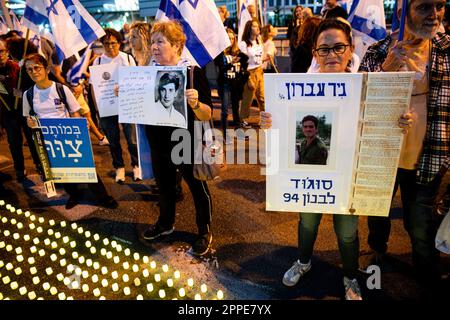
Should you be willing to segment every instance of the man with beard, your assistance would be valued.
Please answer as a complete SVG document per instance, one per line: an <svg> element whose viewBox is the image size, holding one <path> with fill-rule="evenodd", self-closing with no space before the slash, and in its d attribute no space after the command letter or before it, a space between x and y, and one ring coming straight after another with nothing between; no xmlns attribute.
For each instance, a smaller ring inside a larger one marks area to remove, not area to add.
<svg viewBox="0 0 450 320"><path fill-rule="evenodd" d="M416 73L410 107L412 119L408 120L410 128L405 136L397 174L396 187L400 187L403 206L404 225L411 239L413 264L419 281L428 297L436 296L440 278L438 267L439 252L435 249L434 241L436 234L436 227L432 218L432 211L442 178L446 172L450 162L449 154L450 140L450 112L449 108L450 96L450 36L438 32L445 13L445 0L410 0L408 3L404 39L399 42L397 33L393 33L369 48L360 66L360 71L381 72L413 71ZM389 217L368 217L369 236L368 242L372 251L366 264L377 264L382 266L386 258L387 245L391 226ZM402 0L397 0L399 18L401 14Z"/></svg>

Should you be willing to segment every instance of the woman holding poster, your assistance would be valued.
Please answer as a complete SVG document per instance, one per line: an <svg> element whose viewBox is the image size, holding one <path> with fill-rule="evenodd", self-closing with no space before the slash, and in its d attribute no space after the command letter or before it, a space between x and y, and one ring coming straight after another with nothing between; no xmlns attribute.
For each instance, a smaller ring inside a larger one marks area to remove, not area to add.
<svg viewBox="0 0 450 320"><path fill-rule="evenodd" d="M193 156L188 163L177 165L173 162L171 157L172 149L180 142L171 140L172 134L175 130L184 131L192 140L194 136L194 120L207 121L211 118L212 106L210 89L205 75L200 68L192 66L185 60L180 57L186 42L186 37L180 24L174 21L155 22L152 29L151 38L153 58L157 66L188 66L188 83L193 83L193 87L185 89L185 97L189 106L187 115L188 129L184 129L166 126L147 125L147 135L152 153L152 162L155 178L160 191L160 214L157 222L145 231L142 236L145 240L153 240L172 233L174 229L176 206L177 169L181 172L182 176L188 185L193 197L196 211L196 221L198 229L198 236L192 247L192 253L199 256L206 254L209 250L212 240L212 236L210 227L212 215L212 202L207 183L196 179L193 174ZM194 155L194 143L191 143L191 156Z"/></svg>
<svg viewBox="0 0 450 320"><path fill-rule="evenodd" d="M348 66L350 62L354 48L352 41L351 28L348 23L335 19L327 19L320 23L313 42L313 54L319 65L319 72L324 73L331 73L350 72ZM345 297L348 300L362 300L360 288L356 279L358 272L359 244L358 231L358 216L352 215L343 215L335 214L333 217L334 228L338 241L338 245L343 266L344 275ZM305 275L311 268L311 257L322 215L318 213L305 213L300 213L300 219L298 227L298 242L299 258L284 275L283 280L283 284L287 286L293 286L297 284L301 277ZM271 124L271 114L263 112L261 114L261 128L269 128Z"/></svg>
<svg viewBox="0 0 450 320"><path fill-rule="evenodd" d="M75 97L68 87L61 85L49 80L48 76L50 71L47 60L39 54L35 53L27 56L24 60L25 70L35 85L23 93L23 116L27 117L27 123L30 128L36 128L38 125L31 116L35 116L39 118L59 118L80 117L80 106ZM103 183L98 174L97 175L98 183L87 183L87 187L91 190L99 202L100 205L106 208L113 209L118 208L118 203L108 193ZM78 184L74 183L66 183L62 185L69 197L65 207L68 211L73 208L78 204L82 197ZM62 86L63 93L57 87Z"/></svg>
<svg viewBox="0 0 450 320"><path fill-rule="evenodd" d="M350 72L350 64L354 48L351 33L351 27L345 20L339 18L335 19L326 19L319 24L313 43L313 55L317 61L320 73L337 73ZM345 299L350 300L362 300L360 288L356 278L358 273L359 240L358 235L358 216L354 215L336 214L333 217L334 229L336 234L343 267L345 292ZM283 284L287 286L294 286L311 268L311 258L322 214L316 213L301 213L298 228L298 242L299 258L284 275ZM269 113L261 112L261 128L271 128L271 117ZM411 121L408 114L399 117L399 125L404 131L408 129Z"/></svg>

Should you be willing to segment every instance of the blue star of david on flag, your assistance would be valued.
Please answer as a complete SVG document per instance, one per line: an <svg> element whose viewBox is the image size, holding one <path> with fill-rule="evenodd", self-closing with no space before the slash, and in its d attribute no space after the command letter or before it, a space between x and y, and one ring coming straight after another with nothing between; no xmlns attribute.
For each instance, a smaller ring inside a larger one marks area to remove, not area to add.
<svg viewBox="0 0 450 320"><path fill-rule="evenodd" d="M53 0L52 2L51 0L50 6L45 9L47 9L47 13L49 16L51 11L53 14L58 15L58 13L55 7L56 3L57 5L58 0Z"/></svg>

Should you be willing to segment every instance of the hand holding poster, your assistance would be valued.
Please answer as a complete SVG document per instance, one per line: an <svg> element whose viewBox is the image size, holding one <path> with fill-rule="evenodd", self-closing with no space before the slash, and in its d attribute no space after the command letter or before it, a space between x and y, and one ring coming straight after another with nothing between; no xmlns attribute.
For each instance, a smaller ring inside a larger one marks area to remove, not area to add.
<svg viewBox="0 0 450 320"><path fill-rule="evenodd" d="M279 153L279 167L275 174L268 175L266 181L267 192L266 209L270 211L285 211L388 216L403 137L402 131L398 126L398 118L407 111L412 90L413 73L378 73L374 74L303 74L265 75L266 109L272 114L272 133L279 133L280 140L273 139L270 130L267 139L267 158L272 158L270 153Z"/></svg>
<svg viewBox="0 0 450 320"><path fill-rule="evenodd" d="M105 117L118 115L119 101L114 91L118 83L118 65L113 63L98 65L89 67L90 73L90 82L93 87L96 103L100 117Z"/></svg>
<svg viewBox="0 0 450 320"><path fill-rule="evenodd" d="M187 105L185 97L186 81L186 67L158 67L119 67L119 122L124 123L132 123L187 128Z"/></svg>
<svg viewBox="0 0 450 320"><path fill-rule="evenodd" d="M272 130L278 130L280 139L273 142L269 135L267 150L273 150L272 144L279 144L279 169L277 174L267 176L266 181L267 191L266 209L270 211L343 213L348 212L348 201L351 189L352 170L355 157L355 140L350 137L357 137L358 122L360 111L361 92L363 74L281 74L277 75L265 74L266 110L272 114Z"/></svg>
<svg viewBox="0 0 450 320"><path fill-rule="evenodd" d="M87 122L86 118L59 118L57 119L40 119L41 128L50 165L52 176L55 183L92 183L97 182L97 177Z"/></svg>

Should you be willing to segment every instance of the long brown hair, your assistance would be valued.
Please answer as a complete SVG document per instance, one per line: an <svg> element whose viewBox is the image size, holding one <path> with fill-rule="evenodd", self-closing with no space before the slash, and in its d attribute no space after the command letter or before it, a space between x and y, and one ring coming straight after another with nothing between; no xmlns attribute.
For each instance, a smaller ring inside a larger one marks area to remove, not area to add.
<svg viewBox="0 0 450 320"><path fill-rule="evenodd" d="M318 17L310 17L305 20L301 26L298 31L298 35L296 41L294 45L296 47L301 44L302 45L312 48L313 44L314 36L322 19Z"/></svg>
<svg viewBox="0 0 450 320"><path fill-rule="evenodd" d="M253 19L248 21L247 22L244 28L244 30L242 36L242 41L243 41L250 47L252 46L251 35L251 31L252 25L255 21L258 25L261 31L261 27L258 20L257 19ZM259 45L259 37L257 37L256 40Z"/></svg>
<svg viewBox="0 0 450 320"><path fill-rule="evenodd" d="M239 54L238 40L236 35L234 32L231 28L226 28L226 32L234 35L234 39L235 39L233 44L224 50L224 53L229 55L236 56Z"/></svg>

